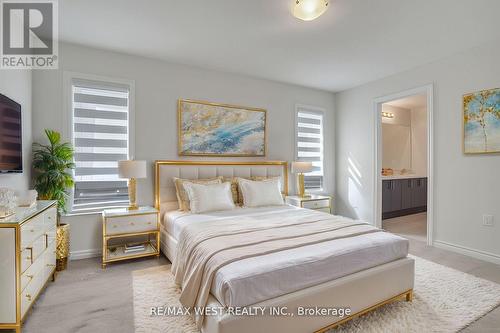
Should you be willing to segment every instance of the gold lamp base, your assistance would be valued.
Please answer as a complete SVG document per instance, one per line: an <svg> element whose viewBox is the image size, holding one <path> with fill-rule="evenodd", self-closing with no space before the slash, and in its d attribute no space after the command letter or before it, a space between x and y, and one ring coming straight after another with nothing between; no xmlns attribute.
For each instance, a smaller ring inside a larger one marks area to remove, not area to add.
<svg viewBox="0 0 500 333"><path fill-rule="evenodd" d="M297 176L297 182L298 196L304 198L304 197L308 197L310 196L305 193L304 175L303 173L299 173Z"/></svg>
<svg viewBox="0 0 500 333"><path fill-rule="evenodd" d="M130 204L128 208L130 210L137 210L138 208L138 206L136 200L136 179L134 178L130 178L129 181L129 185L128 189L129 197Z"/></svg>

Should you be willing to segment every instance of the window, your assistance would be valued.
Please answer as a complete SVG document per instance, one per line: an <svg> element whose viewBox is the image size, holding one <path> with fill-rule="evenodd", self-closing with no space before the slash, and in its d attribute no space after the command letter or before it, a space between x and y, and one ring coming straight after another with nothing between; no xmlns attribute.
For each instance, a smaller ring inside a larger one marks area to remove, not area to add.
<svg viewBox="0 0 500 333"><path fill-rule="evenodd" d="M74 172L75 183L71 211L75 213L97 211L106 207L118 207L128 205L128 194L127 181L119 178L118 173L117 161L129 159L129 129L130 109L129 104L130 86L126 85L78 79L73 78L71 83L72 113L72 139L75 150L74 160L76 165Z"/></svg>
<svg viewBox="0 0 500 333"><path fill-rule="evenodd" d="M323 190L324 169L323 159L324 161L323 153L324 149L323 144L323 126L324 112L316 108L304 106L296 106L296 161L303 161L312 162L313 166L313 171L304 175L305 189L315 191L319 191Z"/></svg>

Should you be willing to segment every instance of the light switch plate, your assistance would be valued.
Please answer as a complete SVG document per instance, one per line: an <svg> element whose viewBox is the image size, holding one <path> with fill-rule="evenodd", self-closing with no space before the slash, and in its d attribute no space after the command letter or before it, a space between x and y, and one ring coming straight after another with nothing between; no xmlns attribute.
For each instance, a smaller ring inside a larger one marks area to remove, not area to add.
<svg viewBox="0 0 500 333"><path fill-rule="evenodd" d="M486 226L490 226L490 227L494 225L494 219L493 215L483 215L483 225Z"/></svg>

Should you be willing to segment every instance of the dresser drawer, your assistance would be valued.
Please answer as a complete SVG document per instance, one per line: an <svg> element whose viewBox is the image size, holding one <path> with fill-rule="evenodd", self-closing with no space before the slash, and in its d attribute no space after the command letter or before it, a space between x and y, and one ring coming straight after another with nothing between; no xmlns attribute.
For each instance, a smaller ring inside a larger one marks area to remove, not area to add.
<svg viewBox="0 0 500 333"><path fill-rule="evenodd" d="M106 235L112 235L128 233L136 233L148 231L152 231L157 230L157 213L153 214L146 214L131 216L126 216L110 217L106 218L105 223L106 231Z"/></svg>
<svg viewBox="0 0 500 333"><path fill-rule="evenodd" d="M46 245L48 246L53 242L56 240L56 231L57 229L55 225L53 227L47 231L46 232L46 241L47 241Z"/></svg>
<svg viewBox="0 0 500 333"><path fill-rule="evenodd" d="M43 258L45 273L45 277L48 278L56 266L56 242L52 242L47 249L44 255L44 260Z"/></svg>
<svg viewBox="0 0 500 333"><path fill-rule="evenodd" d="M24 315L36 297L43 286L45 281L44 276L44 267L38 272L36 273L21 293L21 313L23 317ZM42 262L43 264L43 259Z"/></svg>
<svg viewBox="0 0 500 333"><path fill-rule="evenodd" d="M21 281L25 280L26 284L21 293L21 312L23 316L31 304L37 296L49 278L56 265L56 257L55 252L56 244L54 241L22 276ZM31 274L32 267L34 272Z"/></svg>
<svg viewBox="0 0 500 333"><path fill-rule="evenodd" d="M29 267L26 271L21 274L21 290L24 290L29 283L39 274L41 274L41 272L44 268L45 266L45 262L44 257L42 257L35 261Z"/></svg>
<svg viewBox="0 0 500 333"><path fill-rule="evenodd" d="M32 242L43 234L45 230L44 215L40 214L35 217L21 226L21 248L25 248L29 246Z"/></svg>
<svg viewBox="0 0 500 333"><path fill-rule="evenodd" d="M24 272L32 263L36 261L39 256L45 251L46 247L46 237L44 233L34 241L27 247L21 252L21 271Z"/></svg>
<svg viewBox="0 0 500 333"><path fill-rule="evenodd" d="M44 214L44 223L47 229L51 229L56 226L57 222L57 209L55 207L48 209Z"/></svg>
<svg viewBox="0 0 500 333"><path fill-rule="evenodd" d="M21 260L21 272L23 272L27 270L31 265L33 263L32 256L32 250L31 248L27 248L23 250L22 250L20 256L21 254L20 262Z"/></svg>
<svg viewBox="0 0 500 333"><path fill-rule="evenodd" d="M323 200L305 201L302 203L302 207L305 208L311 209L328 208L330 205L330 201L327 199Z"/></svg>
<svg viewBox="0 0 500 333"><path fill-rule="evenodd" d="M39 258L40 256L45 250L47 246L46 237L44 233L43 235L38 238L33 242L31 246L33 250L33 262Z"/></svg>

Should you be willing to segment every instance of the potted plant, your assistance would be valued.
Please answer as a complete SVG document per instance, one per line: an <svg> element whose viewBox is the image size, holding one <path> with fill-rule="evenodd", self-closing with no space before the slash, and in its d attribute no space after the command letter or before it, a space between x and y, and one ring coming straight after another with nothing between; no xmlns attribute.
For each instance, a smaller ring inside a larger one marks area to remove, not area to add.
<svg viewBox="0 0 500 333"><path fill-rule="evenodd" d="M66 268L69 251L69 225L60 223L60 215L67 212L66 202L69 196L67 190L74 186L74 181L71 171L75 166L73 159L74 151L72 145L67 142L61 142L61 134L52 130L46 129L45 132L49 142L48 146L34 142L33 149L33 166L35 173L34 186L38 193L41 200L56 200L58 204L57 253L57 270L62 270Z"/></svg>

